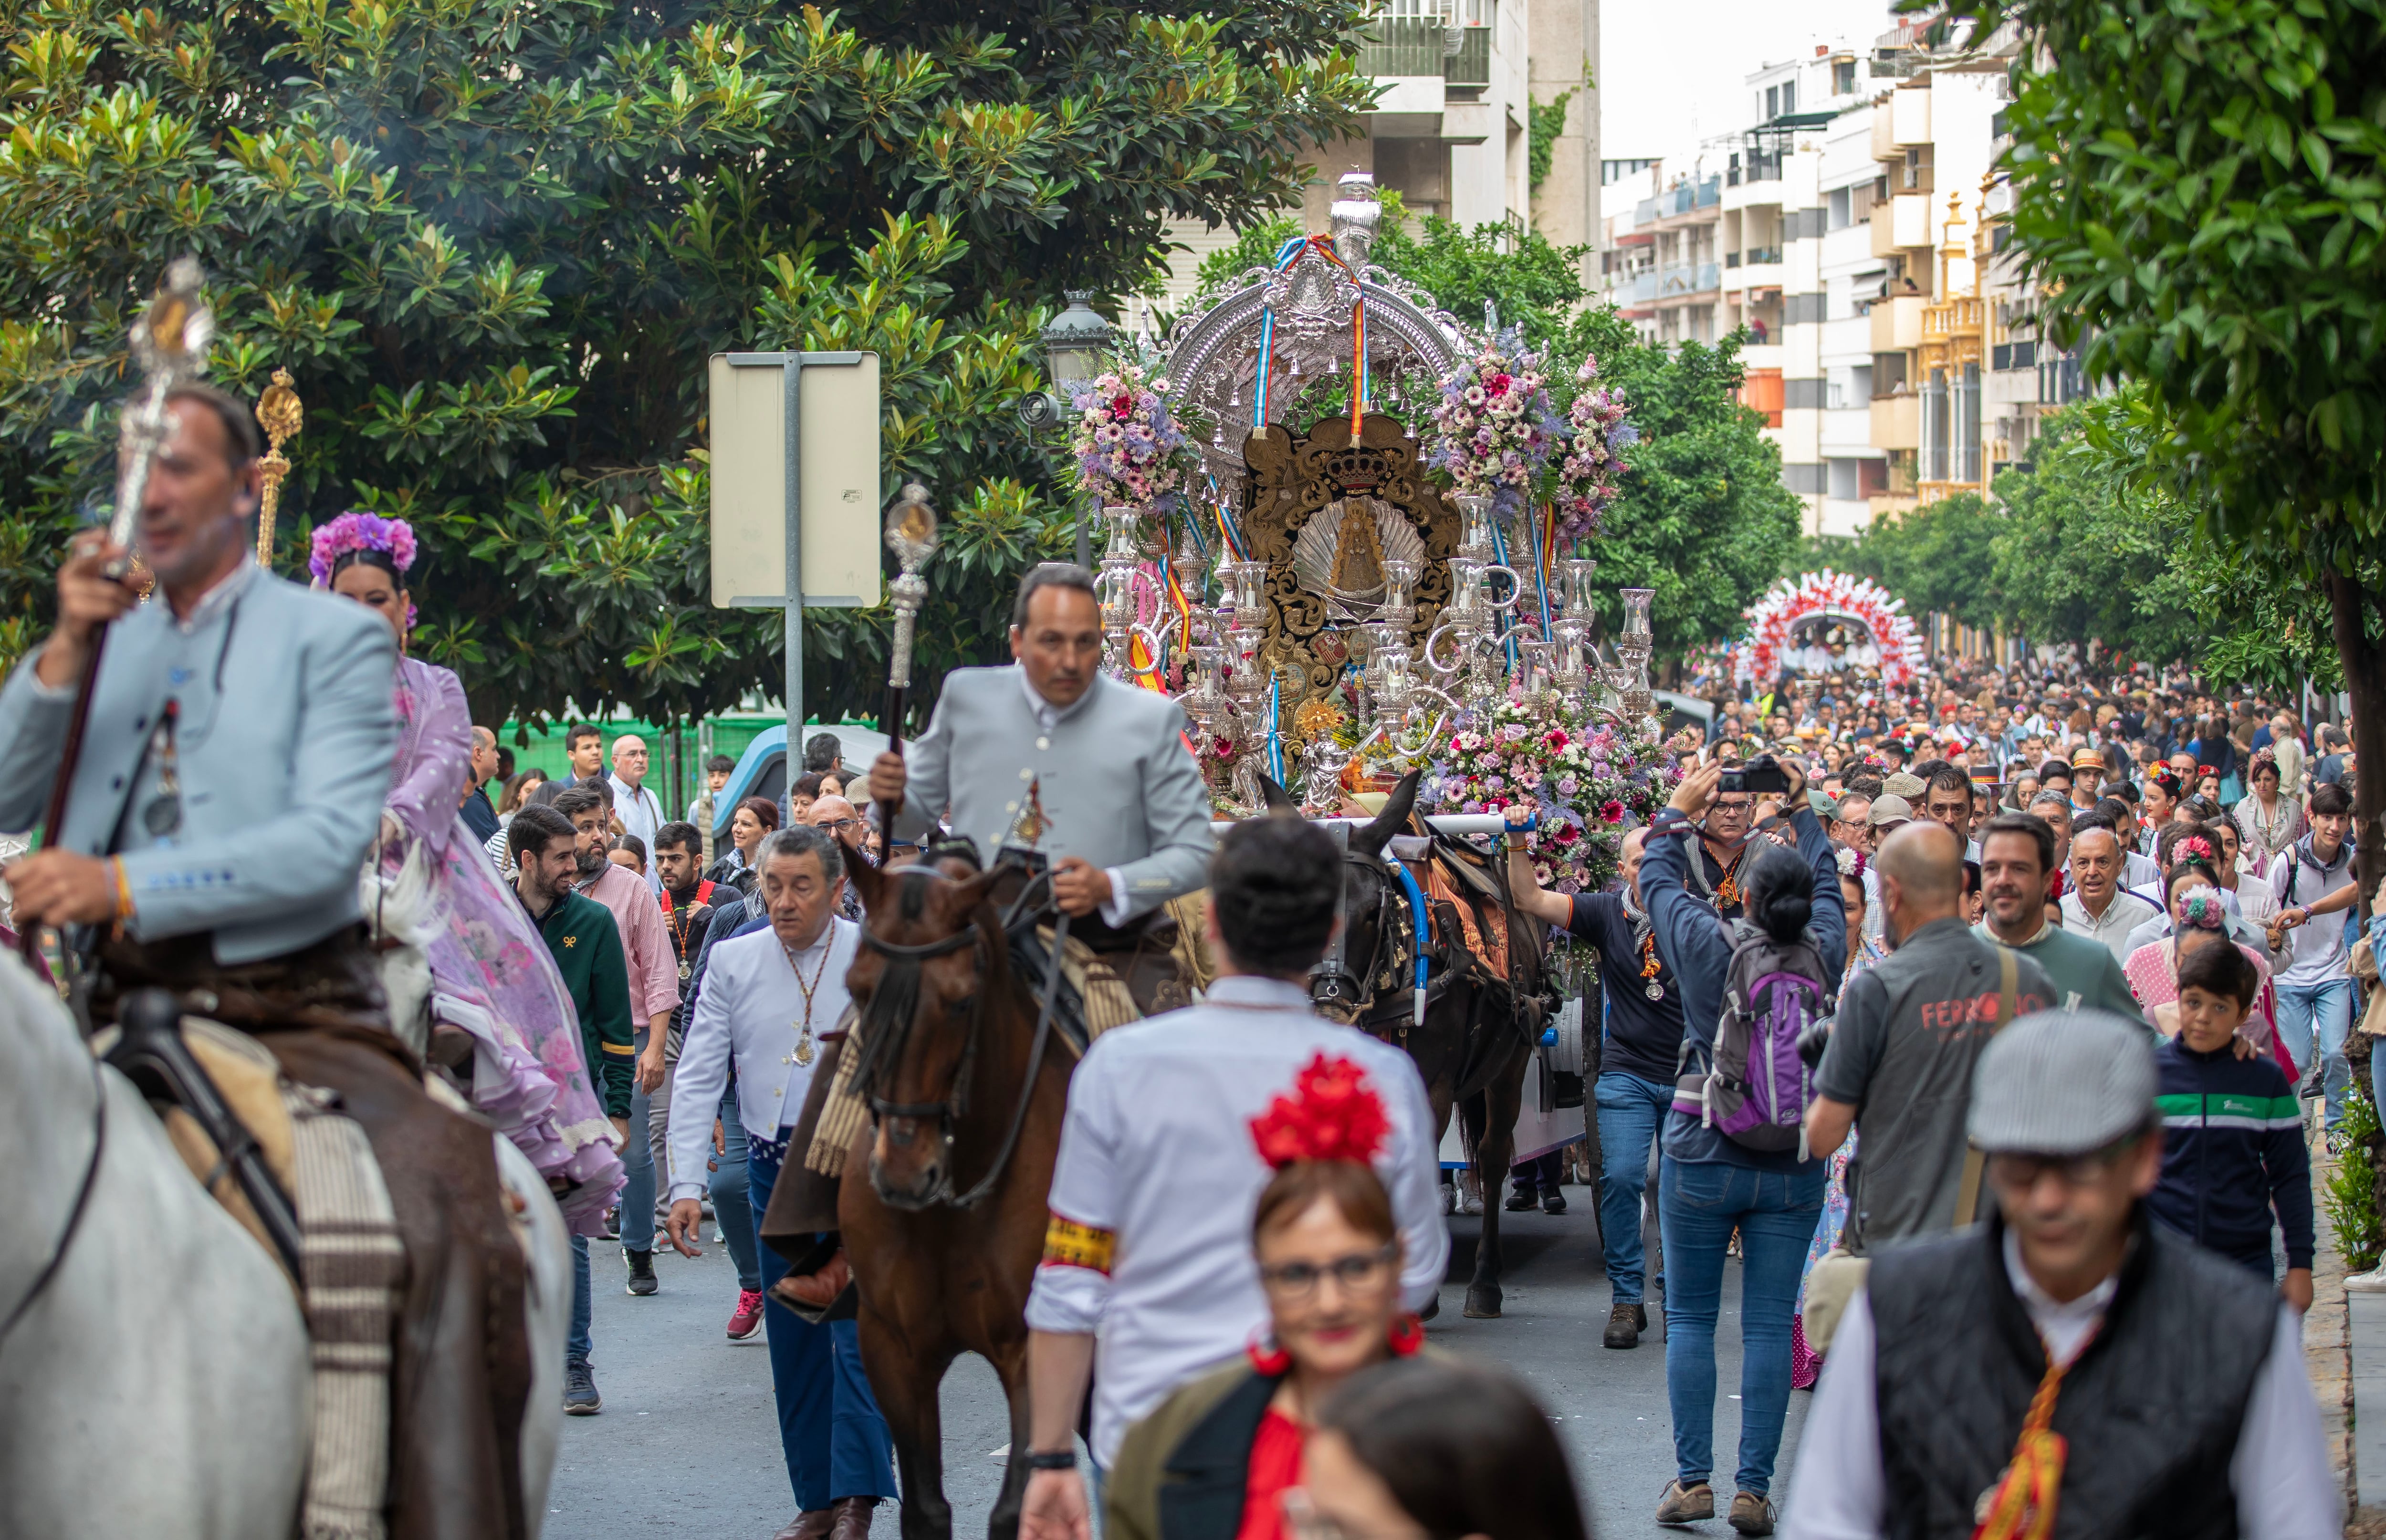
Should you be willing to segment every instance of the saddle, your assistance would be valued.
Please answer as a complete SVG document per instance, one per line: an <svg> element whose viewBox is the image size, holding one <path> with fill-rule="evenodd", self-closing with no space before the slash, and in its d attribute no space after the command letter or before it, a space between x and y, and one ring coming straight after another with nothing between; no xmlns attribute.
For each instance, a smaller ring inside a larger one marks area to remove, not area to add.
<svg viewBox="0 0 2386 1540"><path fill-rule="evenodd" d="M94 1021L112 1024L152 989L182 1011L180 1039L205 1070L207 1117L183 1107L165 1113L170 1133L212 1192L230 1182L225 1152L201 1125L229 1127L235 1157L253 1151L272 1177L271 1188L240 1187L248 1224L290 1271L269 1210L276 1196L296 1216L299 1293L317 1349L317 1458L310 1465L306 1533L410 1540L509 1540L528 1534L518 1455L532 1372L525 1316L526 1262L509 1220L487 1126L426 1090L421 1063L387 1030L370 954L350 932L282 958L232 966L217 964L208 935L100 944L91 1004ZM326 1454L327 1432L347 1437L345 1453ZM159 1076L137 1077L153 1097L168 1088ZM350 1371L327 1381L327 1365Z"/></svg>

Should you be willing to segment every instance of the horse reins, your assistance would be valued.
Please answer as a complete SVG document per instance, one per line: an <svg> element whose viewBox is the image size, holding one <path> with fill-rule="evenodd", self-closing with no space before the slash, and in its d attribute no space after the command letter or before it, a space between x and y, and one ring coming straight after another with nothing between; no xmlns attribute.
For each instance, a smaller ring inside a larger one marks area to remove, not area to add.
<svg viewBox="0 0 2386 1540"><path fill-rule="evenodd" d="M55 1249L33 1280L32 1285L0 1324L0 1344L4 1344L62 1270L88 1208L100 1170L106 1144L107 1090L100 1059L93 1058L94 1086L95 1095L93 1150L73 1203Z"/></svg>
<svg viewBox="0 0 2386 1540"><path fill-rule="evenodd" d="M965 928L932 943L899 944L878 937L864 924L860 943L889 959L889 967L860 1024L865 1027L874 1020L881 1030L866 1033L853 1080L874 1118L937 1119L948 1148L948 1189L951 1183L950 1149L955 1121L964 1111L986 1005L983 992L972 1011L969 1029L948 1099L935 1103L903 1104L885 1101L872 1092L879 1073L899 1059L917 1015L921 963L979 945L986 939L980 920L973 914ZM1047 976L1023 1085L1004 1137L984 1176L967 1191L942 1200L966 1209L984 1200L1002 1176L1023 1133L1047 1050L1061 980L1061 964L1068 934L1070 915L1058 914L1047 964ZM998 933L1007 940L1026 918L1027 901L1040 882L1049 888L1049 872L1036 872L998 920Z"/></svg>

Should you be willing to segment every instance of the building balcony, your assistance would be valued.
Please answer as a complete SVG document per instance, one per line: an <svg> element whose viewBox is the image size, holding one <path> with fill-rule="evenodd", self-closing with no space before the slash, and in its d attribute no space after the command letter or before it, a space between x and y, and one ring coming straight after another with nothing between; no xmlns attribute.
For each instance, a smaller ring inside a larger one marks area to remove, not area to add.
<svg viewBox="0 0 2386 1540"><path fill-rule="evenodd" d="M1673 264L1657 270L1656 296L1660 301L1677 300L1689 295L1713 293L1720 289L1720 269L1718 264L1710 262L1702 264Z"/></svg>
<svg viewBox="0 0 2386 1540"><path fill-rule="evenodd" d="M1870 350L1876 354L1909 350L1920 346L1923 334L1922 321L1925 299L1917 294L1898 294L1874 301L1870 312Z"/></svg>
<svg viewBox="0 0 2386 1540"><path fill-rule="evenodd" d="M1686 182L1668 189L1652 198L1639 200L1633 214L1635 229L1646 228L1661 221L1719 207L1722 179L1710 178L1701 182Z"/></svg>
<svg viewBox="0 0 2386 1540"><path fill-rule="evenodd" d="M1919 444L1920 396L1910 394L1877 396L1870 403L1871 424L1870 440L1872 446L1883 450L1917 449Z"/></svg>
<svg viewBox="0 0 2386 1540"><path fill-rule="evenodd" d="M1928 195L1920 193L1902 193L1894 194L1886 205L1876 204L1869 217L1872 236L1870 248L1872 256L1885 257L1914 248L1928 247L1931 243Z"/></svg>

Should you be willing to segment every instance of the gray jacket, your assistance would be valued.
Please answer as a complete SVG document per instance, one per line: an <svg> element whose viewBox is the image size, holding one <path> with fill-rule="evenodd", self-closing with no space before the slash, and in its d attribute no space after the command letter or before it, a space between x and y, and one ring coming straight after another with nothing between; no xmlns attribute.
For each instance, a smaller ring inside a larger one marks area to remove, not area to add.
<svg viewBox="0 0 2386 1540"><path fill-rule="evenodd" d="M1014 666L955 670L947 676L927 732L906 745L907 804L897 826L898 838L919 838L948 807L952 830L972 838L989 861L1015 820L1033 783L1050 827L1036 846L1056 859L1070 855L1122 873L1130 919L1204 884L1212 845L1210 795L1186 739L1183 711L1164 696L1100 676L1075 704L1044 727L1021 669Z"/></svg>
<svg viewBox="0 0 2386 1540"><path fill-rule="evenodd" d="M135 908L127 933L143 941L212 931L217 959L227 966L296 951L360 919L358 879L390 789L396 733L392 696L395 643L387 624L360 604L314 592L247 566L201 602L186 630L161 597L129 613L110 628L59 846L94 855L120 852ZM40 820L61 758L75 688L44 688L33 674L39 652L26 657L0 693L0 828L25 829ZM165 839L152 839L141 816L156 791L156 768L144 765L162 707L177 700L182 827Z"/></svg>

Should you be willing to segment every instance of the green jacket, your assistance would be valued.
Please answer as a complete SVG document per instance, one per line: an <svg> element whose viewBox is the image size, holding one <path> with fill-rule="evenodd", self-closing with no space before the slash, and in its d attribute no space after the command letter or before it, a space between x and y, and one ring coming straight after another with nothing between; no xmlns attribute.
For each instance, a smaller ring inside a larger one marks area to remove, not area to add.
<svg viewBox="0 0 2386 1540"><path fill-rule="evenodd" d="M626 1118L630 1112L634 1056L632 1009L623 947L611 912L605 906L575 892L568 892L535 923L556 961L577 1013L592 1086L609 1117Z"/></svg>

